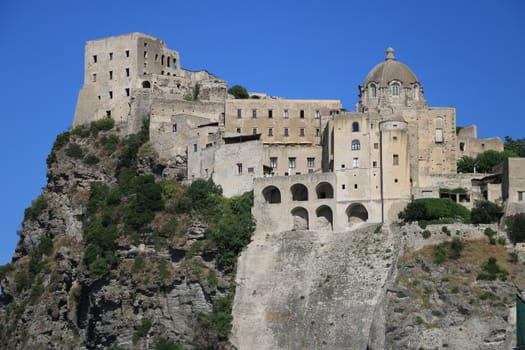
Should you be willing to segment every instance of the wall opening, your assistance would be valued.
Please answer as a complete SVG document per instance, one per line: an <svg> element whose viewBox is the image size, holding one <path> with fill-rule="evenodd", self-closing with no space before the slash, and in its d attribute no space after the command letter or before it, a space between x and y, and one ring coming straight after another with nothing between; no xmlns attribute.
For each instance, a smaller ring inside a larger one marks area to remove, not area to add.
<svg viewBox="0 0 525 350"><path fill-rule="evenodd" d="M292 209L291 213L293 218L293 223L292 230L308 230L309 228L309 218L308 213L306 209L302 207L297 207L293 209Z"/></svg>
<svg viewBox="0 0 525 350"><path fill-rule="evenodd" d="M318 221L319 228L320 227L322 227L332 229L333 227L333 218L332 209L328 206L324 205L316 209L316 214Z"/></svg>
<svg viewBox="0 0 525 350"><path fill-rule="evenodd" d="M349 205L347 209L346 210L346 214L348 218L348 222L349 224L365 222L368 220L368 213L366 209L362 204L358 203L354 203L354 204Z"/></svg>
<svg viewBox="0 0 525 350"><path fill-rule="evenodd" d="M280 191L277 187L273 186L269 186L265 188L264 188L262 192L266 203L274 204L279 203L281 203L281 195Z"/></svg>
<svg viewBox="0 0 525 350"><path fill-rule="evenodd" d="M307 201L308 199L308 190L306 186L302 184L294 184L291 188L292 200L295 201Z"/></svg>
<svg viewBox="0 0 525 350"><path fill-rule="evenodd" d="M151 85L149 81L143 81L142 84L142 88L151 88Z"/></svg>
<svg viewBox="0 0 525 350"><path fill-rule="evenodd" d="M333 189L332 185L330 183L326 182L320 182L316 187L317 198L320 199L330 198L334 198Z"/></svg>

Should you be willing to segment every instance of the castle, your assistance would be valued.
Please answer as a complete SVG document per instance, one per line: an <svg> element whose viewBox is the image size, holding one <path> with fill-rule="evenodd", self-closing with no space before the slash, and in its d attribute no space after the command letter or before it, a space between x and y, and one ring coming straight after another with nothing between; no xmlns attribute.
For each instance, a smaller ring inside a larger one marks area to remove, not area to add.
<svg viewBox="0 0 525 350"><path fill-rule="evenodd" d="M505 200L502 194L511 189L523 197L525 183L522 179L507 186L507 190L494 191L494 182L482 174L457 174L456 163L464 155L473 156L490 149L502 152L503 144L499 138L478 139L475 125L456 132L456 110L452 107L428 107L423 87L409 67L397 60L391 47L387 50L386 59L371 70L359 87L359 97L355 112L346 111L339 100L291 100L253 93L249 99L236 99L228 95L226 82L205 71L189 71L182 68L179 53L168 49L163 41L139 32L86 42L84 84L79 95L74 121L74 126L102 118L113 118L123 134L138 132L144 118L149 117L150 142L160 158L168 164L184 164L186 170L181 176L189 181L199 178L211 178L222 187L226 196L233 196L254 189L254 213L259 231L281 231L293 229L334 230L340 231L360 222L392 222L409 201L415 198L449 196L468 207L478 199ZM513 174L523 174L523 164L510 162L505 169L513 169ZM451 195L446 189L463 189L460 194Z"/></svg>

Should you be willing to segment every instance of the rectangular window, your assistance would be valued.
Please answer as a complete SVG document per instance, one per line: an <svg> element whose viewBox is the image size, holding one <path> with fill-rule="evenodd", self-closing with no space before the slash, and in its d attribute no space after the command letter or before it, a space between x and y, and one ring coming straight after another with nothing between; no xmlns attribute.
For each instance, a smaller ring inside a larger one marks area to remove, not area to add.
<svg viewBox="0 0 525 350"><path fill-rule="evenodd" d="M147 57L147 51L144 51L143 56L145 60Z"/></svg>
<svg viewBox="0 0 525 350"><path fill-rule="evenodd" d="M177 132L177 125L175 122L172 126L172 132L175 133Z"/></svg>
<svg viewBox="0 0 525 350"><path fill-rule="evenodd" d="M109 91L109 98L112 99L113 99L113 92L111 91Z"/></svg>
<svg viewBox="0 0 525 350"><path fill-rule="evenodd" d="M316 119L320 119L321 118L321 114L319 110L316 110L315 113L315 117Z"/></svg>
<svg viewBox="0 0 525 350"><path fill-rule="evenodd" d="M278 158L276 157L270 157L270 167L273 169L277 168L278 162Z"/></svg>
<svg viewBox="0 0 525 350"><path fill-rule="evenodd" d="M242 175L242 169L243 171L242 167L242 163L237 163L237 173L238 175Z"/></svg>
<svg viewBox="0 0 525 350"><path fill-rule="evenodd" d="M254 167L248 167L248 173L253 174L254 172Z"/></svg>
<svg viewBox="0 0 525 350"><path fill-rule="evenodd" d="M241 128L236 128L236 132L239 133L241 133Z"/></svg>
<svg viewBox="0 0 525 350"><path fill-rule="evenodd" d="M376 168L377 166L377 161L373 161L372 163L372 167Z"/></svg>
<svg viewBox="0 0 525 350"><path fill-rule="evenodd" d="M242 110L241 109L237 109L237 118L241 118L242 116Z"/></svg>
<svg viewBox="0 0 525 350"><path fill-rule="evenodd" d="M111 117L111 110L107 110L106 112L106 116L109 117Z"/></svg>
<svg viewBox="0 0 525 350"><path fill-rule="evenodd" d="M97 63L97 55L93 55L93 63Z"/></svg>
<svg viewBox="0 0 525 350"><path fill-rule="evenodd" d="M109 54L109 60L112 60L113 58L113 54L111 51Z"/></svg>
<svg viewBox="0 0 525 350"><path fill-rule="evenodd" d="M268 110L268 118L273 118L273 112L270 108L270 110Z"/></svg>
<svg viewBox="0 0 525 350"><path fill-rule="evenodd" d="M109 71L109 80L112 80L113 78L113 71Z"/></svg>
<svg viewBox="0 0 525 350"><path fill-rule="evenodd" d="M125 90L126 96L128 96L129 98L130 94L130 88L126 88Z"/></svg>
<svg viewBox="0 0 525 350"><path fill-rule="evenodd" d="M255 135L257 134L257 128L252 128L252 134Z"/></svg>
<svg viewBox="0 0 525 350"><path fill-rule="evenodd" d="M268 136L273 136L273 128L268 128Z"/></svg>
<svg viewBox="0 0 525 350"><path fill-rule="evenodd" d="M252 111L252 118L256 118L257 116L257 111L258 110L254 109Z"/></svg>
<svg viewBox="0 0 525 350"><path fill-rule="evenodd" d="M358 168L359 166L359 159L356 157L354 157L353 160L353 168Z"/></svg>
<svg viewBox="0 0 525 350"><path fill-rule="evenodd" d="M128 57L130 56L130 51L128 50L125 51L125 56Z"/></svg>
<svg viewBox="0 0 525 350"><path fill-rule="evenodd" d="M378 149L379 148L379 144L378 143L374 143L373 147L375 148L373 149Z"/></svg>
<svg viewBox="0 0 525 350"><path fill-rule="evenodd" d="M296 157L290 157L288 158L289 162L289 167L290 169L295 168L296 168Z"/></svg>
<svg viewBox="0 0 525 350"><path fill-rule="evenodd" d="M300 110L300 118L303 119L304 117L304 110Z"/></svg>
<svg viewBox="0 0 525 350"><path fill-rule="evenodd" d="M440 128L436 128L435 131L435 143L443 143L443 130Z"/></svg>
<svg viewBox="0 0 525 350"><path fill-rule="evenodd" d="M198 147L197 149L197 144L193 144L193 148L194 152L198 152L197 151Z"/></svg>
<svg viewBox="0 0 525 350"><path fill-rule="evenodd" d="M302 137L306 136L305 135L305 129L304 128L300 128L300 133L298 134Z"/></svg>
<svg viewBox="0 0 525 350"><path fill-rule="evenodd" d="M399 165L399 155L395 154L393 156L393 165Z"/></svg>
<svg viewBox="0 0 525 350"><path fill-rule="evenodd" d="M289 114L287 109L286 108L283 112L283 115L284 119L288 119L289 115Z"/></svg>
<svg viewBox="0 0 525 350"><path fill-rule="evenodd" d="M307 167L310 168L314 168L315 166L315 158L313 157L308 157L307 160Z"/></svg>
<svg viewBox="0 0 525 350"><path fill-rule="evenodd" d="M130 75L130 69L129 68L125 68L126 76L129 77Z"/></svg>
<svg viewBox="0 0 525 350"><path fill-rule="evenodd" d="M284 128L284 136L287 137L289 136L289 129L288 128Z"/></svg>
<svg viewBox="0 0 525 350"><path fill-rule="evenodd" d="M96 73L92 74L92 82L96 82L96 74L94 74Z"/></svg>
<svg viewBox="0 0 525 350"><path fill-rule="evenodd" d="M524 196L524 192L522 191L518 191L518 201L523 201Z"/></svg>
<svg viewBox="0 0 525 350"><path fill-rule="evenodd" d="M315 130L315 135L316 137L320 137L320 130L321 129L317 128Z"/></svg>

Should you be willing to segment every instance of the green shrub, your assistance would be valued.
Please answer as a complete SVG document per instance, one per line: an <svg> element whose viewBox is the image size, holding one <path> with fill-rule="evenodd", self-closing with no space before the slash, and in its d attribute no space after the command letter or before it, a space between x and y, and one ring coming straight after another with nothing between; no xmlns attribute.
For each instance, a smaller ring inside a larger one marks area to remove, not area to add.
<svg viewBox="0 0 525 350"><path fill-rule="evenodd" d="M218 283L218 279L215 271L214 270L210 270L208 274L208 284L210 288L214 288L217 287Z"/></svg>
<svg viewBox="0 0 525 350"><path fill-rule="evenodd" d="M167 266L167 262L165 260L161 260L158 262L158 266L159 278L162 280L164 280L170 277L170 273L168 270Z"/></svg>
<svg viewBox="0 0 525 350"><path fill-rule="evenodd" d="M508 236L512 243L516 243L525 242L525 213L521 213L512 216L506 217L505 221L507 229Z"/></svg>
<svg viewBox="0 0 525 350"><path fill-rule="evenodd" d="M34 202L33 200L32 206L28 208L25 209L24 214L24 220L36 220L38 217L48 206L46 198L42 196L39 196Z"/></svg>
<svg viewBox="0 0 525 350"><path fill-rule="evenodd" d="M19 270L15 275L15 288L17 292L20 292L26 290L31 287L32 281L28 273L24 270Z"/></svg>
<svg viewBox="0 0 525 350"><path fill-rule="evenodd" d="M144 268L145 262L144 264L144 259L141 255L137 255L134 260L134 263L131 270L133 272L131 273L136 273L140 271Z"/></svg>
<svg viewBox="0 0 525 350"><path fill-rule="evenodd" d="M501 217L503 213L502 207L496 204L489 201L480 201L476 203L476 205L471 212L471 220L473 224L488 224L498 222Z"/></svg>
<svg viewBox="0 0 525 350"><path fill-rule="evenodd" d="M91 133L90 130L89 126L85 124L77 126L71 130L71 135L77 135L80 137L84 138L89 137Z"/></svg>
<svg viewBox="0 0 525 350"><path fill-rule="evenodd" d="M459 288L460 287L456 286L452 288L451 292L454 294L460 293L459 292Z"/></svg>
<svg viewBox="0 0 525 350"><path fill-rule="evenodd" d="M458 203L456 203L449 198L423 198L421 199L417 199L409 203L405 209L399 213L399 218L404 220L406 222L419 221L423 220L432 221L442 220L447 218L466 223L470 223L470 211Z"/></svg>
<svg viewBox="0 0 525 350"><path fill-rule="evenodd" d="M97 136L98 132L111 130L114 126L115 125L115 121L111 118L104 118L91 122L90 126L90 130L93 135Z"/></svg>
<svg viewBox="0 0 525 350"><path fill-rule="evenodd" d="M421 235L422 235L424 239L428 239L431 235L431 232L427 230L423 230L425 231L422 231Z"/></svg>
<svg viewBox="0 0 525 350"><path fill-rule="evenodd" d="M192 208L193 209L203 214L211 215L215 212L218 205L221 199L222 194L222 190L219 186L215 184L211 178L207 180L201 179L195 180L190 186L187 191L187 194L190 200Z"/></svg>
<svg viewBox="0 0 525 350"><path fill-rule="evenodd" d="M492 245L496 245L497 242L495 238L494 237L490 237L492 238L489 238L489 243Z"/></svg>
<svg viewBox="0 0 525 350"><path fill-rule="evenodd" d="M498 264L497 263L497 259L493 257L489 257L487 261L482 265L482 272L478 273L477 280L495 280L499 278L500 280L505 281L510 273L507 271Z"/></svg>
<svg viewBox="0 0 525 350"><path fill-rule="evenodd" d="M454 237L450 244L450 252L449 256L453 259L458 259L460 256L464 248L464 241L462 238L458 237Z"/></svg>
<svg viewBox="0 0 525 350"><path fill-rule="evenodd" d="M506 243L506 241L505 237L499 237L497 240L498 244L503 245L503 247Z"/></svg>
<svg viewBox="0 0 525 350"><path fill-rule="evenodd" d="M68 156L75 159L81 159L84 155L83 151L80 145L76 144L77 143L73 143L69 145L65 152L67 156Z"/></svg>
<svg viewBox="0 0 525 350"><path fill-rule="evenodd" d="M447 256L447 252L445 246L442 244L438 245L434 248L434 263L438 265L443 263L446 260Z"/></svg>
<svg viewBox="0 0 525 350"><path fill-rule="evenodd" d="M240 85L235 85L228 89L228 93L234 96L235 99L249 99L249 94L245 87L244 87Z"/></svg>
<svg viewBox="0 0 525 350"><path fill-rule="evenodd" d="M486 235L489 239L494 237L495 236L497 232L492 229L493 228L487 227L484 231L485 237Z"/></svg>
<svg viewBox="0 0 525 350"><path fill-rule="evenodd" d="M196 337L196 348L203 349L207 349L210 345L215 344L222 340L226 340L231 330L231 323L233 319L231 314L232 306L232 295L228 295L228 296L216 299L213 304L212 312L208 314L200 313L196 315L196 327L198 330Z"/></svg>
<svg viewBox="0 0 525 350"><path fill-rule="evenodd" d="M512 263L517 263L519 259L518 253L515 251L513 251L509 253L509 257L510 257L509 261Z"/></svg>
<svg viewBox="0 0 525 350"><path fill-rule="evenodd" d="M442 228L442 232L446 234L447 236L451 236L451 232L449 230L447 226L443 226Z"/></svg>
<svg viewBox="0 0 525 350"><path fill-rule="evenodd" d="M374 233L376 234L381 233L382 227L382 225L379 225L375 228Z"/></svg>
<svg viewBox="0 0 525 350"><path fill-rule="evenodd" d="M52 148L52 151L57 151L59 150L69 142L70 138L70 132L66 131L58 135L57 136Z"/></svg>
<svg viewBox="0 0 525 350"><path fill-rule="evenodd" d="M496 297L493 293L486 291L482 293L479 298L482 300L492 299L490 300L492 300L496 298Z"/></svg>
<svg viewBox="0 0 525 350"><path fill-rule="evenodd" d="M146 337L150 330L152 325L152 321L150 319L144 318L146 319L142 319L142 321L140 325L136 327L135 326L135 331L133 335L133 343L135 343L140 339Z"/></svg>
<svg viewBox="0 0 525 350"><path fill-rule="evenodd" d="M156 342L154 350L183 350L183 348L178 344L172 341L162 337Z"/></svg>
<svg viewBox="0 0 525 350"><path fill-rule="evenodd" d="M94 165L98 163L100 161L98 157L92 154L89 154L85 156L83 160L87 165Z"/></svg>

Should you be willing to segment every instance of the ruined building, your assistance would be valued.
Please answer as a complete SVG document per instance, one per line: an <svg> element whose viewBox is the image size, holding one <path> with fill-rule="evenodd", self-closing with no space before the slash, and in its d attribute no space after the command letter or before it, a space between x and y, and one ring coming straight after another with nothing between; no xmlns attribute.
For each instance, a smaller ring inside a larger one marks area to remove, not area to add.
<svg viewBox="0 0 525 350"><path fill-rule="evenodd" d="M425 98L423 86L411 69L397 60L391 47L387 50L386 59L371 70L359 87L359 97L355 112L346 111L339 100L291 100L259 94L247 100L235 99L227 94L227 83L205 71L189 71L182 68L179 53L168 49L161 40L138 33L91 41L86 44L84 85L79 95L74 126L102 118L114 118L123 133L137 132L144 117L150 116L150 140L159 157L168 163L177 161L184 164L186 171L183 176L189 181L199 178L211 178L223 187L225 195L232 196L253 189L255 200L253 211L257 219L259 231L274 231L294 229L343 230L358 222L391 222L412 198L439 197L443 188L464 188L466 194L455 199L470 207L475 200L485 197L478 174L456 174L456 162L463 155L473 156L488 149L503 150L503 144L499 138L479 140L475 126L469 127L456 134L456 110L452 107L429 107ZM495 200L504 200L500 193Z"/></svg>

